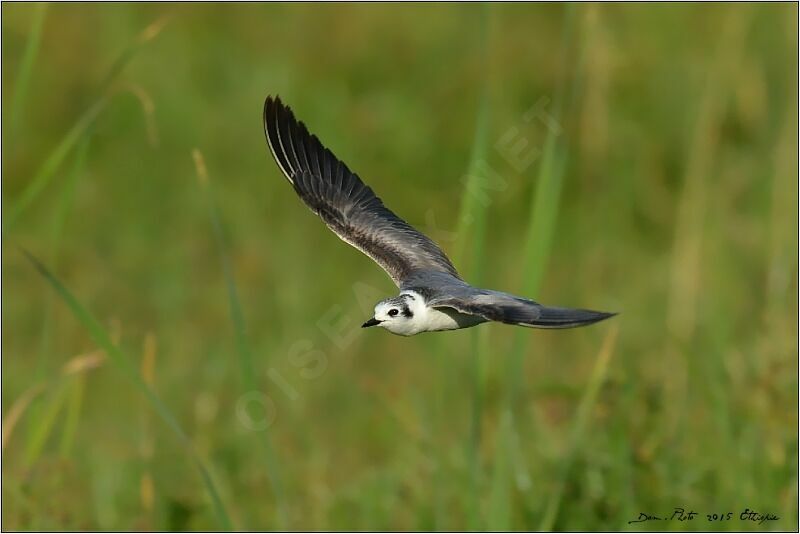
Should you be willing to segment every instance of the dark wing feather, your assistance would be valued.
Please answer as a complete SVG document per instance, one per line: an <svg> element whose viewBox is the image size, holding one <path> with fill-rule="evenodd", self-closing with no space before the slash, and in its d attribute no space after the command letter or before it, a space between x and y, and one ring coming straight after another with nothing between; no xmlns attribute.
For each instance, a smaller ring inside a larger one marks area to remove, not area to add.
<svg viewBox="0 0 800 534"><path fill-rule="evenodd" d="M267 97L264 109L264 125L268 144L276 162L303 201L343 240L366 254L382 267L399 287L410 274L423 270L445 272L458 277L457 271L442 250L430 239L416 230L384 206L380 198L326 148L321 143L316 136L310 134L303 123L296 120L291 110L277 98Z"/></svg>
<svg viewBox="0 0 800 534"><path fill-rule="evenodd" d="M496 291L480 290L480 292L469 296L447 297L436 298L427 303L432 307L440 307L451 308L462 313L478 316L488 320L509 324L541 328L569 328L591 324L610 317L616 314L581 309L561 308L543 306L531 300Z"/></svg>

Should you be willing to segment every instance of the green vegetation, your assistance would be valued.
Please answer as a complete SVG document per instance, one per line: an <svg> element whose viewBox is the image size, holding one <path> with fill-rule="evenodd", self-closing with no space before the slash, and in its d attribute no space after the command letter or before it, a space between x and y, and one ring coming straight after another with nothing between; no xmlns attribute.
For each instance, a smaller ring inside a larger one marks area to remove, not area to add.
<svg viewBox="0 0 800 534"><path fill-rule="evenodd" d="M797 6L792 4L610 5L311 5L3 4L3 394L3 529L303 529L790 530L798 523L797 350ZM297 199L267 152L260 111L267 93L279 94L329 147L370 184L392 209L439 242L470 281L530 296L544 303L622 312L609 322L570 331L526 330L501 325L407 338L359 328L375 301L396 291L369 259L339 242ZM694 521L627 524L641 512L668 516L677 505L701 513ZM745 507L781 517L765 525L738 520ZM731 511L735 519L710 524L704 515Z"/></svg>

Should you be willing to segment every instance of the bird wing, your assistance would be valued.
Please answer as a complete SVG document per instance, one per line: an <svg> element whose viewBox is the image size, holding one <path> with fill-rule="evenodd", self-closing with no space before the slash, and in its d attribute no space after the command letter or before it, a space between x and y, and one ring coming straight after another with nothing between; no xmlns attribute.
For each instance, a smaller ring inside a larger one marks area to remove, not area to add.
<svg viewBox="0 0 800 534"><path fill-rule="evenodd" d="M477 290L473 295L440 296L428 301L427 305L436 308L450 308L462 313L478 316L488 320L516 325L540 328L568 328L586 325L611 317L614 313L601 312L581 309L550 307L541 305L531 300L501 292L488 290Z"/></svg>
<svg viewBox="0 0 800 534"><path fill-rule="evenodd" d="M460 279L456 270L442 250L431 240L389 210L367 185L329 150L323 146L316 136L309 133L304 123L296 120L291 110L277 98L267 97L264 108L264 124L267 141L275 161L301 198L341 239L367 255L385 270L398 286L413 273L424 270L446 272Z"/></svg>

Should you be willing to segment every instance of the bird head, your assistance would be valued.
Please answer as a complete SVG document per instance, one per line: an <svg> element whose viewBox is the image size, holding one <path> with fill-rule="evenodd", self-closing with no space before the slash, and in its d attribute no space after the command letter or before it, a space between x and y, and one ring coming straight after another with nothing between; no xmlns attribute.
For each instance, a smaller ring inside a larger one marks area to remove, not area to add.
<svg viewBox="0 0 800 534"><path fill-rule="evenodd" d="M400 296L382 300L375 305L373 317L364 323L361 328L380 326L395 334L407 336L415 334L421 331L420 315L424 312L424 305L420 299L408 294L401 294Z"/></svg>

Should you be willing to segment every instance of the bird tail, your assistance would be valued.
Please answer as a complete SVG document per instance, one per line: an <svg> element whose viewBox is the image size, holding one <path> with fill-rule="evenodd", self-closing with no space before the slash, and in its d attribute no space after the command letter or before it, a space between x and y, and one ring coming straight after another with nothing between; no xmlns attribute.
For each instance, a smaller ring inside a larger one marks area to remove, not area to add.
<svg viewBox="0 0 800 534"><path fill-rule="evenodd" d="M539 328L552 328L556 329L565 328L570 328L589 325L616 315L616 313L594 311L590 310L540 306L538 317L525 322L524 325Z"/></svg>

